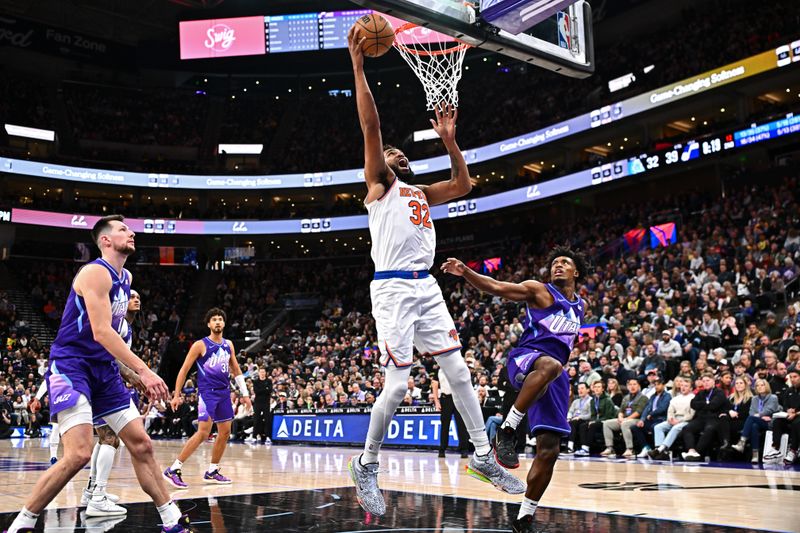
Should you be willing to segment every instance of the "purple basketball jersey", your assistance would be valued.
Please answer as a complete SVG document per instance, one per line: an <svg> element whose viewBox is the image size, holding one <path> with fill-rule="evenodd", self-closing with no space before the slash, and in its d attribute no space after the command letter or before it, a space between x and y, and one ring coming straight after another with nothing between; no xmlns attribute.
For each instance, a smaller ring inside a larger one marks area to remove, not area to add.
<svg viewBox="0 0 800 533"><path fill-rule="evenodd" d="M94 340L94 335L83 297L76 294L73 286L71 286L57 335L51 346L50 361L78 357L99 361L113 361L114 357L99 343ZM112 327L124 337L130 328L125 320L131 288L131 276L127 270L123 269L121 275L116 272L113 267L101 257L88 264L101 264L108 272L113 282L109 293L112 315Z"/></svg>
<svg viewBox="0 0 800 533"><path fill-rule="evenodd" d="M523 324L525 329L517 345L517 350L535 350L551 356L559 360L562 364L566 364L578 333L584 316L584 302L579 298L572 302L560 293L556 287L551 284L545 284L554 299L554 304L544 309L533 309L527 306L526 315Z"/></svg>
<svg viewBox="0 0 800 533"><path fill-rule="evenodd" d="M230 345L226 339L222 339L220 344L213 342L208 336L202 339L205 346L205 353L197 359L198 375L198 388L201 392L210 390L229 389L230 383L229 365L231 354Z"/></svg>

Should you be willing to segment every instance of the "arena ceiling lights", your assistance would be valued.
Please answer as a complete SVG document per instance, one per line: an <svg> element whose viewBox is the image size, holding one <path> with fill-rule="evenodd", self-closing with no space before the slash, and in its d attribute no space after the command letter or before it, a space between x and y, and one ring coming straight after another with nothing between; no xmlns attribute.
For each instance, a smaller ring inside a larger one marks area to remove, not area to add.
<svg viewBox="0 0 800 533"><path fill-rule="evenodd" d="M55 131L10 124L5 124L5 130L8 135L52 142L55 140Z"/></svg>
<svg viewBox="0 0 800 533"><path fill-rule="evenodd" d="M239 155L257 155L262 153L263 149L263 144L218 144L218 154Z"/></svg>

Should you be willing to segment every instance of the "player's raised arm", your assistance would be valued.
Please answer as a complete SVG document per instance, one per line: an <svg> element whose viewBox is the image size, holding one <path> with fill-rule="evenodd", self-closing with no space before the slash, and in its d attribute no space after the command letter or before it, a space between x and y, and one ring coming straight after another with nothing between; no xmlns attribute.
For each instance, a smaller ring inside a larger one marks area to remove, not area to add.
<svg viewBox="0 0 800 533"><path fill-rule="evenodd" d="M541 291L548 292L543 284L537 281L529 280L519 283L512 283L499 281L487 276L482 275L477 273L467 266L460 260L453 258L449 258L441 267L442 271L458 276L462 277L469 283L476 288L484 292L505 298L514 301L523 301L535 303Z"/></svg>
<svg viewBox="0 0 800 533"><path fill-rule="evenodd" d="M74 281L74 287L77 294L83 297L95 340L114 357L139 375L146 389L149 396L155 399L166 399L168 395L168 390L163 380L150 370L141 359L132 352L119 334L112 326L112 311L108 295L112 286L112 282L104 267L96 264L90 264L80 270Z"/></svg>
<svg viewBox="0 0 800 533"><path fill-rule="evenodd" d="M451 176L449 180L438 182L423 188L429 204L434 205L445 203L468 194L471 190L472 186L467 165L455 138L458 109L448 104L435 108L436 119L431 119L432 126L441 139L449 154L451 165Z"/></svg>
<svg viewBox="0 0 800 533"><path fill-rule="evenodd" d="M363 69L363 54L362 45L366 38L359 33L357 26L353 26L348 34L348 45L353 67L355 81L356 97L359 120L364 138L364 153L365 159L364 174L369 193L368 201L380 197L385 190L391 172L386 163L383 152L383 145L378 112Z"/></svg>
<svg viewBox="0 0 800 533"><path fill-rule="evenodd" d="M196 341L192 345L178 374L171 402L174 411L177 407L177 402L180 397L182 389L188 374L192 366L199 357L203 355L203 350L205 346L202 341Z"/></svg>

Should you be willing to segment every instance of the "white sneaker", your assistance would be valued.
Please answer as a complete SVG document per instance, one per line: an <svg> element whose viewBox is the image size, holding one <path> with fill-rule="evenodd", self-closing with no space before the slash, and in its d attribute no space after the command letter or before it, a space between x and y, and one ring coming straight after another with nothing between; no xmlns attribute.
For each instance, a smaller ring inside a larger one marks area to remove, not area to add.
<svg viewBox="0 0 800 533"><path fill-rule="evenodd" d="M87 506L88 502L92 499L93 492L88 490L84 487L82 494L80 502L80 506ZM108 493L104 493L104 496L113 503L119 502L120 498L119 496L114 494Z"/></svg>
<svg viewBox="0 0 800 533"><path fill-rule="evenodd" d="M117 516L127 514L127 509L112 502L106 497L99 500L93 498L88 501L86 512L86 516L94 517L107 516Z"/></svg>
<svg viewBox="0 0 800 533"><path fill-rule="evenodd" d="M774 450L763 456L763 460L766 464L766 462L779 462L783 459L782 453L778 450Z"/></svg>
<svg viewBox="0 0 800 533"><path fill-rule="evenodd" d="M686 460L697 460L701 458L701 456L698 452L694 451L690 451L688 452L684 452L681 454L683 459Z"/></svg>
<svg viewBox="0 0 800 533"><path fill-rule="evenodd" d="M590 455L590 452L587 450L582 448L575 451L574 457L586 457Z"/></svg>
<svg viewBox="0 0 800 533"><path fill-rule="evenodd" d="M784 463L788 465L790 465L794 463L797 457L797 453L793 450L790 449L784 458Z"/></svg>
<svg viewBox="0 0 800 533"><path fill-rule="evenodd" d="M642 451L635 457L638 459L643 459L648 458L648 454L650 450L648 447L646 447L642 449Z"/></svg>

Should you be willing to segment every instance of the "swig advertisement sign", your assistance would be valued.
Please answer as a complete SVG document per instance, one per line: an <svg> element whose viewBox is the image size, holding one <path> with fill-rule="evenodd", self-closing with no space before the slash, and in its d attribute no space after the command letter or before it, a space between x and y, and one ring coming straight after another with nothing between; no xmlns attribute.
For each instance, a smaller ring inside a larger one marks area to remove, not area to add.
<svg viewBox="0 0 800 533"><path fill-rule="evenodd" d="M246 17L192 21L183 21L179 23L180 39L180 55L182 59L212 58L234 56L261 55L266 53L265 26L263 16Z"/></svg>

